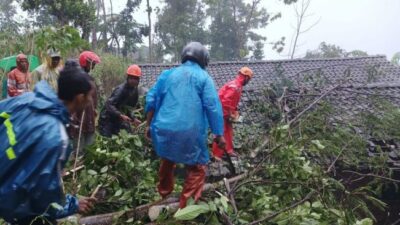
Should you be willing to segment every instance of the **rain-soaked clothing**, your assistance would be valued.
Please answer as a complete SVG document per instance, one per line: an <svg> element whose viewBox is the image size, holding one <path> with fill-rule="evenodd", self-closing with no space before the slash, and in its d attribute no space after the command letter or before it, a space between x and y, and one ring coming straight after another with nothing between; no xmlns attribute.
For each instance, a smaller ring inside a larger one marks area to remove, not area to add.
<svg viewBox="0 0 400 225"><path fill-rule="evenodd" d="M178 163L190 165L200 164L205 165L209 160L209 155L207 145L207 130L209 125L214 135L223 135L223 127L222 108L213 82L208 73L197 64L188 60L187 62L178 67L164 71L160 76L155 84L146 95L146 113L154 109L154 114L150 129L153 142L156 152L159 157Z"/></svg>
<svg viewBox="0 0 400 225"><path fill-rule="evenodd" d="M31 79L31 75L29 71L29 69L25 72L21 72L23 71L21 64L21 60L28 60L28 59L25 55L21 54L19 55L18 55L16 60L17 68L8 73L7 88L8 92L8 96L13 97L20 95L26 92L30 91ZM29 62L28 62L28 66L27 68L29 68Z"/></svg>
<svg viewBox="0 0 400 225"><path fill-rule="evenodd" d="M97 87L94 78L89 75L91 79L92 89L91 93L91 97L92 101L88 104L84 110L84 115L82 125L82 131L80 149L81 151L85 146L93 144L95 139L95 122L97 114L97 108L98 100ZM82 115L83 115L83 111L73 114L72 119L71 125L68 130L69 137L74 140L74 149L76 149L78 140L81 121Z"/></svg>
<svg viewBox="0 0 400 225"><path fill-rule="evenodd" d="M120 115L125 115L129 117L133 120L135 117L133 111L138 105L139 96L144 94L145 90L141 87L129 87L126 82L120 85L114 89L111 95L106 102L100 114L99 123L99 130L100 134L107 137L111 137L113 135L117 135L122 128L130 132L132 131L129 123L122 120Z"/></svg>
<svg viewBox="0 0 400 225"><path fill-rule="evenodd" d="M15 223L15 219L23 221L41 215L52 220L68 216L77 212L79 204L77 198L70 195L64 196L61 178L62 170L69 155L70 150L65 126L69 121L69 115L64 105L46 82L42 81L36 85L34 92L30 92L14 98L10 98L0 102L0 141L0 153L0 164L2 168L0 172L0 202L5 203L0 205L0 217L11 223ZM54 207L57 203L60 207Z"/></svg>
<svg viewBox="0 0 400 225"><path fill-rule="evenodd" d="M34 85L39 82L39 81L44 80L53 88L53 90L57 91L57 82L59 75L60 72L62 68L61 60L58 66L54 68L51 66L52 62L52 58L50 57L46 57L46 61L32 72L32 81L31 88L34 88Z"/></svg>
<svg viewBox="0 0 400 225"><path fill-rule="evenodd" d="M186 165L186 176L182 192L180 198L180 203L179 205L180 209L185 207L188 199L193 196L194 200L197 201L201 196L203 188L205 181L206 169L206 165ZM174 187L175 180L174 175L174 171L176 167L176 164L168 160L162 159L159 171L159 182L157 186L158 191L162 197L162 198L166 198L173 191Z"/></svg>
<svg viewBox="0 0 400 225"><path fill-rule="evenodd" d="M209 125L214 135L222 135L223 131L223 117L222 108L213 81L207 72L201 68L198 64L191 61L188 61L178 67L164 71L160 76L156 83L148 93L146 97L146 112L154 111L150 129L151 137L157 154L162 160L159 173L159 181L158 190L161 196L165 198L173 190L174 184L173 176L175 163L182 163L186 165L187 174L180 200L180 207L183 208L186 204L187 199L192 196L197 200L201 194L205 177L205 167L209 159L209 155L207 145L207 131Z"/></svg>
<svg viewBox="0 0 400 225"><path fill-rule="evenodd" d="M240 75L236 77L236 79L231 81L227 83L219 90L218 94L222 105L224 118L224 136L226 143L226 150L228 154L232 154L234 152L233 139L233 128L232 123L230 120L231 115L238 114L238 106L242 93L245 80L245 76L240 76ZM217 144L213 142L213 155L221 159L225 151L223 149L219 148Z"/></svg>

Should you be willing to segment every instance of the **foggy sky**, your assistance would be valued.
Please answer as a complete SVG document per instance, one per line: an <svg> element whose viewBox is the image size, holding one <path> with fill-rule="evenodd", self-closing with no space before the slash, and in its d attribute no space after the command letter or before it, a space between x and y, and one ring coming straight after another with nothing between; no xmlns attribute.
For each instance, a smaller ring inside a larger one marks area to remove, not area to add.
<svg viewBox="0 0 400 225"><path fill-rule="evenodd" d="M296 57L301 57L305 55L306 51L316 49L320 43L324 41L330 44L335 44L348 51L357 50L362 50L371 55L381 54L387 56L389 60L395 53L400 51L400 0L313 0L307 14L312 14L306 21L304 25L306 27L319 20L319 23L312 29L300 37L298 50L296 52ZM283 53L279 54L275 52L271 49L271 45L266 44L265 49L265 55L267 59L278 59L287 58L288 49L294 30L292 27L296 23L296 19L293 7L282 4L282 1L276 0L263 0L262 4L266 7L269 12L281 12L283 17L278 20L273 22L264 29L256 31L268 37L267 42L275 41L284 35L286 38L286 47ZM147 16L145 12L146 1L142 0L141 8L135 13L134 17L140 22L147 24ZM118 12L125 6L126 0L113 0L114 11ZM153 8L160 5L161 0L151 0L150 3ZM153 13L153 24L156 18ZM143 39L145 44L147 39Z"/></svg>

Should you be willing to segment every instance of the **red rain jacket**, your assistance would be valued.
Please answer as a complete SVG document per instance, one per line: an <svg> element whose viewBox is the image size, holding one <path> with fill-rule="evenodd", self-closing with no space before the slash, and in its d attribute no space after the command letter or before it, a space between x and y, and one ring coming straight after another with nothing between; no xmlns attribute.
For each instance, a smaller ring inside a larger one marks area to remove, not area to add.
<svg viewBox="0 0 400 225"><path fill-rule="evenodd" d="M238 75L236 79L229 82L224 85L218 92L221 103L222 104L224 120L224 136L226 143L226 149L228 153L233 153L233 128L231 122L229 121L231 114L238 114L237 109L242 93L245 77ZM218 148L215 142L213 145L213 155L221 158L224 153L223 149Z"/></svg>

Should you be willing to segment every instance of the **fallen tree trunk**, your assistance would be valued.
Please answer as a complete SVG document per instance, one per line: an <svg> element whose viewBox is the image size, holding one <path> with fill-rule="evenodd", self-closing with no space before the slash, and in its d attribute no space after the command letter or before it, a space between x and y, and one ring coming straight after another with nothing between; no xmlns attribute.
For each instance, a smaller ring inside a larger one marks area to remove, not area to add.
<svg viewBox="0 0 400 225"><path fill-rule="evenodd" d="M171 197L166 199L147 204L139 206L133 209L124 211L120 211L111 213L96 215L92 216L84 217L79 220L79 224L92 225L108 225L112 224L112 222L119 218L119 217L124 216L127 218L142 218L146 216L147 216L148 211L151 206L159 204L168 204L173 203L178 201L178 199L176 198Z"/></svg>
<svg viewBox="0 0 400 225"><path fill-rule="evenodd" d="M152 209L156 211L158 209L169 206L175 206L179 199L173 197L162 200L136 207L137 208L125 211L121 211L110 213L84 217L79 220L79 224L92 225L109 225L113 223L117 219L122 216L126 217L126 219L131 218L135 218L140 219L148 216L150 208L154 206L158 206L159 207ZM215 189L226 184L223 180L212 184L205 184L203 188L204 192L216 190ZM227 183L233 183L243 179L247 177L248 173L247 172L240 175L227 179ZM175 211L178 209L175 207L171 207L172 209L176 208Z"/></svg>

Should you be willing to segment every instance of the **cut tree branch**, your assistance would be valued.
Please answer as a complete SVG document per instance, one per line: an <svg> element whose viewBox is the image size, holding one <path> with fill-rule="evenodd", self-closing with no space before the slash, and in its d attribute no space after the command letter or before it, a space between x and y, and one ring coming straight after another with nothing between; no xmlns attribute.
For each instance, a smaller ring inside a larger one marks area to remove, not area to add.
<svg viewBox="0 0 400 225"><path fill-rule="evenodd" d="M350 173L358 175L364 177L372 177L393 182L400 183L400 180L395 179L391 178L378 175L370 173L366 174L361 173L353 171L347 170L343 170L344 173Z"/></svg>
<svg viewBox="0 0 400 225"><path fill-rule="evenodd" d="M308 111L314 106L322 99L327 95L336 89L341 85L339 84L331 88L323 94L318 98L315 100L306 108L301 112L294 118L290 121L289 121L288 125L290 126L298 120L302 115Z"/></svg>

